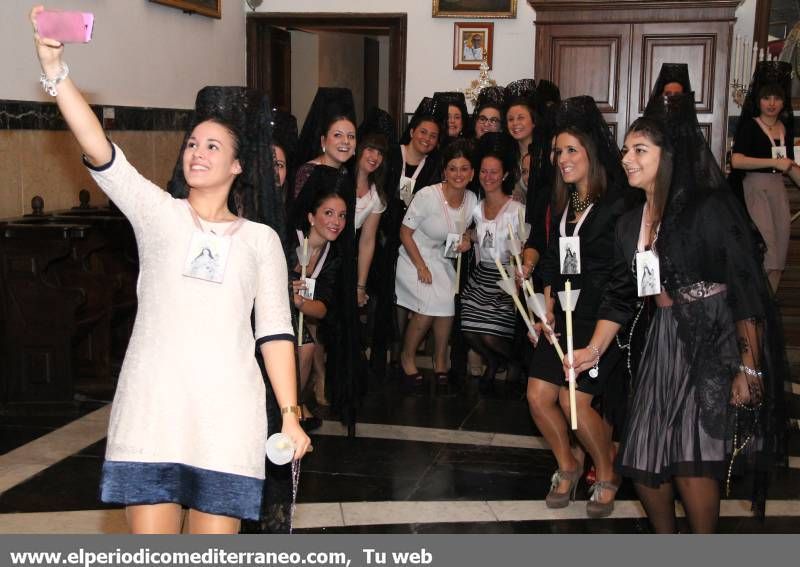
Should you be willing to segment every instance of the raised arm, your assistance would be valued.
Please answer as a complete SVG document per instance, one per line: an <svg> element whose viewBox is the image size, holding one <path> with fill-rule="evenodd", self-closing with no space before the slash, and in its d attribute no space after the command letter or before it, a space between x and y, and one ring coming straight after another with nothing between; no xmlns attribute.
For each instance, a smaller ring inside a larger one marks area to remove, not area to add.
<svg viewBox="0 0 800 567"><path fill-rule="evenodd" d="M56 101L60 111L90 164L98 166L108 163L112 157L112 149L99 121L69 76L56 83ZM34 29L34 41L43 73L47 79L53 80L65 74L66 68L63 63L62 58L64 47L60 42L47 38L40 37L36 30L36 16L45 9L40 4L31 10L30 19Z"/></svg>

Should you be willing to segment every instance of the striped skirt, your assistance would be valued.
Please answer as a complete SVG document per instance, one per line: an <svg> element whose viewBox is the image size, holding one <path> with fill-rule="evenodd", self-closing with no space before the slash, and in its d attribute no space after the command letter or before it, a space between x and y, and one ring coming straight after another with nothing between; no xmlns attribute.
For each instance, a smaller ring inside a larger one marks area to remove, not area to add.
<svg viewBox="0 0 800 567"><path fill-rule="evenodd" d="M516 313L512 298L498 287L497 281L503 279L495 265L480 262L473 270L461 294L461 332L468 332L492 335L510 339L514 336Z"/></svg>

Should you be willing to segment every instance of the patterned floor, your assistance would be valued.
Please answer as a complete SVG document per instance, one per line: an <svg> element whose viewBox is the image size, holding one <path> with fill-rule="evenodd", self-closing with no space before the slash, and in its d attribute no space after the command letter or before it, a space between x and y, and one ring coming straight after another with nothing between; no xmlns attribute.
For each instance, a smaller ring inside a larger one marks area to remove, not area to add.
<svg viewBox="0 0 800 567"><path fill-rule="evenodd" d="M395 379L385 378L375 381L361 411L356 438L348 438L340 424L329 420L313 435L314 451L303 461L294 526L299 532L326 533L649 533L649 525L629 483L622 484L613 516L602 520L588 520L585 515L586 483L579 485L577 501L562 510L548 510L543 504L555 462L533 426L520 388L500 383L494 396L481 397L472 381L442 393L432 385L413 395L402 392ZM76 414L56 414L45 417L0 417L0 533L117 533L126 531L123 511L100 503L97 496L109 406L99 402L83 402ZM791 466L777 470L768 504L765 524L752 519L744 493L738 489L722 503L721 533L799 533L800 525L800 383L787 384L787 399L793 423L790 431Z"/></svg>

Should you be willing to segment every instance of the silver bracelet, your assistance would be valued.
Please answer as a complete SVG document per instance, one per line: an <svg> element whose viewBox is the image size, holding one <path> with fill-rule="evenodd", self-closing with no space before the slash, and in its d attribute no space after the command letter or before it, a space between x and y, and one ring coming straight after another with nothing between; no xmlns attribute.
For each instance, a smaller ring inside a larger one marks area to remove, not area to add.
<svg viewBox="0 0 800 567"><path fill-rule="evenodd" d="M749 367L743 364L739 364L739 370L749 376L759 378L759 379L763 377L763 373L762 372Z"/></svg>
<svg viewBox="0 0 800 567"><path fill-rule="evenodd" d="M601 355L599 348L594 345L590 344L586 347L589 349L595 354L595 360L594 365L589 371L589 376L592 378L597 378L599 374L599 363Z"/></svg>
<svg viewBox="0 0 800 567"><path fill-rule="evenodd" d="M52 97L56 97L58 93L56 88L59 83L66 79L69 73L69 68L66 63L62 61L61 64L61 71L55 78L49 79L43 71L40 76L40 81L45 92Z"/></svg>

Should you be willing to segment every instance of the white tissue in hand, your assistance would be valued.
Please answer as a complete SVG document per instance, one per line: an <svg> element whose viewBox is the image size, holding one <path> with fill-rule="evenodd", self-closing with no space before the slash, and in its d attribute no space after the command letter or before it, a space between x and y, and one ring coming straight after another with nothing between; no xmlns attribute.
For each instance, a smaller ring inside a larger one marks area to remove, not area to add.
<svg viewBox="0 0 800 567"><path fill-rule="evenodd" d="M268 459L276 465L283 465L291 462L294 455L295 449L293 442L288 436L282 433L275 433L268 438L266 444L266 454Z"/></svg>

